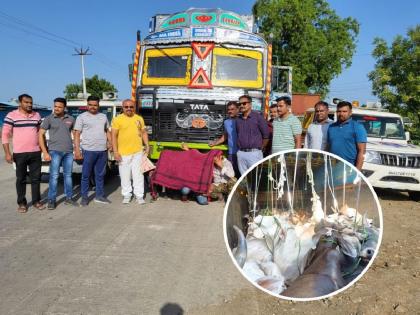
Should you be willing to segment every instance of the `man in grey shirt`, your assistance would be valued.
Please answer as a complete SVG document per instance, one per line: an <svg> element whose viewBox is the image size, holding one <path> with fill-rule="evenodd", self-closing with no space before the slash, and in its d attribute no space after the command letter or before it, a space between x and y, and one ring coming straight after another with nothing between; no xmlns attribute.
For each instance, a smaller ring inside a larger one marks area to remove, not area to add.
<svg viewBox="0 0 420 315"><path fill-rule="evenodd" d="M40 126L39 137L39 142L42 152L44 161L50 161L49 174L48 209L53 210L56 206L57 187L60 167L62 165L63 169L64 183L64 190L66 197L65 204L79 206L76 202L72 200L73 194L72 172L73 166L73 145L71 135L74 124L74 118L65 112L66 106L66 100L63 98L56 98L54 101L53 113L45 118ZM48 129L49 135L48 150L46 145L45 136Z"/></svg>
<svg viewBox="0 0 420 315"><path fill-rule="evenodd" d="M89 96L87 100L88 110L77 117L75 125L75 158L79 160L83 159L81 186L81 206L88 206L88 199L89 179L93 170L95 175L96 191L95 202L107 204L112 203L104 195L104 178L106 171L106 167L108 156L107 149L112 149L111 140L111 134L109 130L109 123L105 114L99 112L99 98L94 96ZM80 142L82 134L82 143L81 141L82 153L80 150Z"/></svg>
<svg viewBox="0 0 420 315"><path fill-rule="evenodd" d="M328 129L330 125L333 121L328 118L328 103L323 101L319 101L314 105L315 113L314 122L310 124L306 133L304 146L305 148L321 150L325 151L327 146L327 139Z"/></svg>

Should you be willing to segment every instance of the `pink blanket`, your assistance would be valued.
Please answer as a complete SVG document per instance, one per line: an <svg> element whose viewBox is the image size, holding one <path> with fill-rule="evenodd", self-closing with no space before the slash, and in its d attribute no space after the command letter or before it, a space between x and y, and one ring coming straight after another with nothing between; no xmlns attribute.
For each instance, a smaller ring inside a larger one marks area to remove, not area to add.
<svg viewBox="0 0 420 315"><path fill-rule="evenodd" d="M211 150L207 153L202 153L197 150L192 149L187 151L180 151L164 150L161 154L151 178L152 192L154 194L153 185L159 185L178 190L184 187L188 187L193 191L199 193L207 193L212 182L214 162L213 164L214 157L219 155L223 152L219 150Z"/></svg>

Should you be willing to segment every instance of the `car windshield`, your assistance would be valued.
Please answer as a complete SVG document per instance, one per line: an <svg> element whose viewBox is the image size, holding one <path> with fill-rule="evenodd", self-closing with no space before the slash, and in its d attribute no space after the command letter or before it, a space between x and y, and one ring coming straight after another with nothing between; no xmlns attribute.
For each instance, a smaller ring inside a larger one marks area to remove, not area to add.
<svg viewBox="0 0 420 315"><path fill-rule="evenodd" d="M405 135L404 131L403 124L400 118L396 117L381 117L365 115L357 114L353 114L352 119L357 121L363 125L366 130L368 138L369 137L384 138L401 140L405 140Z"/></svg>

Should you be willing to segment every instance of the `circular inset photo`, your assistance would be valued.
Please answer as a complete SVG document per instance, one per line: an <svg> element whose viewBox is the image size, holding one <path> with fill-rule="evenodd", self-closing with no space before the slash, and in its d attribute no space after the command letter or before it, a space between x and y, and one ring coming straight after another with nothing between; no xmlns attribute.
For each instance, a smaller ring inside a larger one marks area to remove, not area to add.
<svg viewBox="0 0 420 315"><path fill-rule="evenodd" d="M232 260L244 276L257 287L275 296L287 299L308 301L324 298L338 293L349 287L366 272L376 256L381 242L383 225L381 208L375 192L364 176L352 165L338 157L327 152L312 150L293 150L270 156L253 167L238 181L230 195L224 212L224 231L225 241Z"/></svg>

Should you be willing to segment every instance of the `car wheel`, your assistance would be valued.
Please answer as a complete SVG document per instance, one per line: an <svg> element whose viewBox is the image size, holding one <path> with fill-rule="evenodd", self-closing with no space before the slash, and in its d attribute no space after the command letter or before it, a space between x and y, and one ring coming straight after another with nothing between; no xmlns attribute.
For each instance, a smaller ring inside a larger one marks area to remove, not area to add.
<svg viewBox="0 0 420 315"><path fill-rule="evenodd" d="M413 201L420 202L420 191L410 191L409 194L409 196Z"/></svg>

